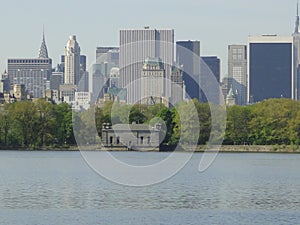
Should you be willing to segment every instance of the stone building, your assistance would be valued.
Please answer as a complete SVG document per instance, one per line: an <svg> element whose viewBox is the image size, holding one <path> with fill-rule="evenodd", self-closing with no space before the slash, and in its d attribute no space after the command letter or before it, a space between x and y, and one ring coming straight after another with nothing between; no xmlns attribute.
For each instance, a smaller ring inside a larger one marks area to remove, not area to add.
<svg viewBox="0 0 300 225"><path fill-rule="evenodd" d="M159 151L160 144L162 141L162 134L161 125L157 124L153 127L147 124L117 124L112 126L109 124L103 124L102 129L102 142L104 147L113 148L118 148L130 150L145 151Z"/></svg>

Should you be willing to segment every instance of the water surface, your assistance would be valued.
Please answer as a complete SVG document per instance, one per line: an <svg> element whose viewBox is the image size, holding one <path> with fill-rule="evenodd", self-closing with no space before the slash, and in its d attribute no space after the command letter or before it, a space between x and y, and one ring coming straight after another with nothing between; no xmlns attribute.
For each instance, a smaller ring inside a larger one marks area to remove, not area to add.
<svg viewBox="0 0 300 225"><path fill-rule="evenodd" d="M127 187L111 183L97 174L89 167L81 156L80 152L0 151L0 224L48 224L134 224L300 224L300 155L294 154L234 154L228 153L219 155L211 167L203 173L196 171L202 154L195 154L187 166L171 179L157 185L139 188ZM169 153L159 153L119 152L113 154L119 159L139 165L146 165L160 160L166 157Z"/></svg>

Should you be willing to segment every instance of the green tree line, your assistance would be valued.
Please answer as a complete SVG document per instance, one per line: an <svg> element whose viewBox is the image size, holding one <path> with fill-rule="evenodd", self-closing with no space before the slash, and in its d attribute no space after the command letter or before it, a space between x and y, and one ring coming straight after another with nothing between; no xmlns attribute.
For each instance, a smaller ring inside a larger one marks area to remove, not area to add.
<svg viewBox="0 0 300 225"><path fill-rule="evenodd" d="M2 105L0 109L0 146L29 147L34 148L40 146L56 146L71 145L75 144L75 141L72 128L72 111L70 106L64 103L57 105L47 102L43 99L39 99L35 102L25 101Z"/></svg>
<svg viewBox="0 0 300 225"><path fill-rule="evenodd" d="M77 128L83 128L78 131L80 136L85 143L95 141L95 137L91 134L94 126L100 137L103 123L145 123L150 124L163 123L165 137L164 142L165 145L176 145L179 141L186 142L191 140L195 141L199 144L206 144L210 137L222 138L221 129L212 124L211 107L217 107L195 100L188 102L182 102L172 109L160 104L148 106L138 104L131 106L125 104L109 102L105 103L101 108L93 107L87 111L74 114L76 118ZM0 146L20 146L27 147L76 145L73 132L72 113L71 107L65 103L57 105L47 102L42 99L40 99L35 102L19 102L8 104L4 104L0 109ZM233 106L227 107L226 131L224 135L224 144L230 144L285 145L300 145L300 102L287 99L270 99L256 104L245 106ZM194 124L192 117L198 117L199 124Z"/></svg>

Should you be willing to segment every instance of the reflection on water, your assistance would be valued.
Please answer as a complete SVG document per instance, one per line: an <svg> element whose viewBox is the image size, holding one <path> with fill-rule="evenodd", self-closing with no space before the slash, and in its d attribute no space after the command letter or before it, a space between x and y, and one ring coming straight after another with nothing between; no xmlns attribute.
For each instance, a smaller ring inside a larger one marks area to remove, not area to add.
<svg viewBox="0 0 300 225"><path fill-rule="evenodd" d="M199 220L205 223L211 222L220 223L228 218L227 223L234 223L235 219L250 224L258 223L258 218L262 221L270 221L274 224L293 224L294 219L300 219L300 166L300 155L268 154L220 154L212 166L205 173L199 173L197 169L202 154L196 154L185 168L174 177L160 184L141 188L134 188L117 185L102 178L90 169L81 157L80 152L36 152L2 151L0 155L0 218L6 222L0 224L15 224L14 220L19 217L25 218L32 223L39 221L46 221L42 218L48 217L50 224L63 223L65 217L74 219L78 217L75 221L66 224L90 224L100 219L108 224L121 224L122 218L129 221L125 224L152 224L177 224L197 224ZM127 153L114 153L119 159L126 158L124 161L135 163L140 165L158 161L166 157L168 153L145 153L129 152Z"/></svg>

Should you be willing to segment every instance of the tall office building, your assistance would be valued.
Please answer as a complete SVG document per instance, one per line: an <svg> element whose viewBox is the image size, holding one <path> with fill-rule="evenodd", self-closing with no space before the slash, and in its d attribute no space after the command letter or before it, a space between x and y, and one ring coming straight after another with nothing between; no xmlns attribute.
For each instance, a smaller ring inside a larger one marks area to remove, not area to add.
<svg viewBox="0 0 300 225"><path fill-rule="evenodd" d="M109 84L109 88L119 88L119 68L115 67L111 69L110 72Z"/></svg>
<svg viewBox="0 0 300 225"><path fill-rule="evenodd" d="M216 56L203 56L202 58L201 56L202 63L200 63L200 66L203 62L208 68L206 69L209 69L209 73L210 73L214 76L217 81L217 83L220 83L220 59ZM211 84L212 80L208 79L205 79L208 77L204 76L201 76L201 72L200 75L200 84L209 88L214 86L215 85ZM200 101L203 102L208 102L207 98L203 91L201 89ZM212 91L210 95L214 99L218 98L217 97L217 90L210 90ZM200 68L201 70L201 65Z"/></svg>
<svg viewBox="0 0 300 225"><path fill-rule="evenodd" d="M65 52L64 79L64 84L66 84L77 85L79 81L80 77L80 48L75 35L70 35L69 39L65 48Z"/></svg>
<svg viewBox="0 0 300 225"><path fill-rule="evenodd" d="M166 84L165 73L164 65L161 60L162 59L156 58L147 58L144 63L142 68L141 85L141 103L147 105L152 105L160 103L165 105L168 106L168 101L165 95L165 82Z"/></svg>
<svg viewBox="0 0 300 225"><path fill-rule="evenodd" d="M183 67L183 79L185 83L186 87L186 93L190 99L197 98L199 101L201 96L201 91L199 86L200 82L200 64L199 60L200 54L200 42L198 41L194 41L188 40L190 41L177 41L176 44L176 62Z"/></svg>
<svg viewBox="0 0 300 225"><path fill-rule="evenodd" d="M160 58L164 66L166 74L166 78L169 79L170 78L171 70L174 59L174 30L170 29L150 29L146 26L145 29L120 30L120 59L119 63L120 69L120 88L127 88L127 99L128 103L135 103L140 101L141 93L140 83L142 66L147 57L154 58ZM170 87L166 87L166 95L170 97Z"/></svg>
<svg viewBox="0 0 300 225"><path fill-rule="evenodd" d="M236 103L239 105L245 105L247 102L247 46L245 45L229 45L228 48L228 77L233 79L232 80L232 86L228 88L232 88L234 94L236 98Z"/></svg>
<svg viewBox="0 0 300 225"><path fill-rule="evenodd" d="M105 92L106 93L107 93L110 82L110 73L112 68L118 68L119 64L119 48L117 47L97 47L96 50L96 64L93 65L93 68L92 77L90 85L90 90L92 93L92 99L93 101L98 100L96 99L100 97L103 98Z"/></svg>
<svg viewBox="0 0 300 225"><path fill-rule="evenodd" d="M97 47L96 52L96 64L106 63L110 63L114 64L114 67L118 67L119 63L119 47Z"/></svg>
<svg viewBox="0 0 300 225"><path fill-rule="evenodd" d="M209 68L215 77L218 82L220 83L220 59L216 56L204 56L200 58L206 63L206 64Z"/></svg>
<svg viewBox="0 0 300 225"><path fill-rule="evenodd" d="M80 55L80 71L81 73L86 71L86 69L87 59L85 55ZM61 58L61 64L59 64L59 70L63 72L65 71L65 55L62 55Z"/></svg>
<svg viewBox="0 0 300 225"><path fill-rule="evenodd" d="M183 79L183 72L178 64L172 67L171 82L171 95L170 104L168 105L172 106L176 105L178 103L182 102L184 99L185 91L185 87Z"/></svg>
<svg viewBox="0 0 300 225"><path fill-rule="evenodd" d="M300 100L300 38L299 25L300 25L298 1L297 3L297 12L295 25L295 29L293 35L292 35L294 39L295 60L295 98L296 100Z"/></svg>
<svg viewBox="0 0 300 225"><path fill-rule="evenodd" d="M265 36L253 37L249 37L248 42L248 75L249 73L248 82L248 101L251 103L260 101L271 98L290 98L295 99L295 84L294 61L294 54L293 37L281 37L274 35L263 35Z"/></svg>
<svg viewBox="0 0 300 225"><path fill-rule="evenodd" d="M50 89L53 90L59 90L60 85L64 84L63 83L63 77L64 75L62 71L60 71L59 65L55 70L54 72L53 70L50 80Z"/></svg>
<svg viewBox="0 0 300 225"><path fill-rule="evenodd" d="M10 83L8 77L8 76L6 69L2 75L2 78L0 80L0 93L9 93L10 89Z"/></svg>
<svg viewBox="0 0 300 225"><path fill-rule="evenodd" d="M45 36L43 32L42 43L39 52L39 58L12 59L8 59L7 68L8 77L11 87L16 84L20 85L24 85L27 92L35 98L42 98L46 89L47 81L49 81L51 76L52 70L52 59L49 58L45 40Z"/></svg>

